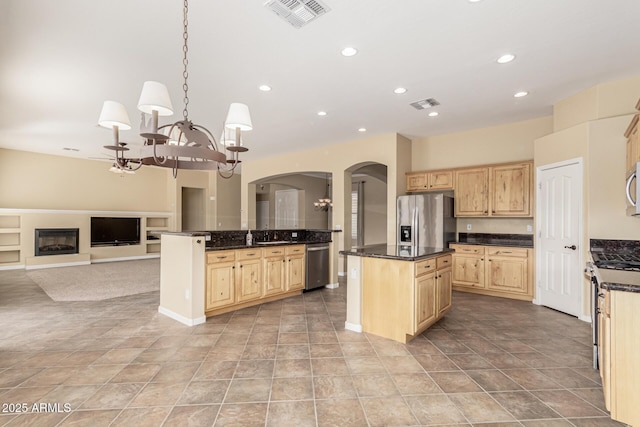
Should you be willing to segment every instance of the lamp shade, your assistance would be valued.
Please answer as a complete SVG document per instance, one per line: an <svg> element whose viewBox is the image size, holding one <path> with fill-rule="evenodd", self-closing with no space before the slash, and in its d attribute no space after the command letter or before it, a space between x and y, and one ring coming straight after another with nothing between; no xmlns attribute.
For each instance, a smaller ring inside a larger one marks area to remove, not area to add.
<svg viewBox="0 0 640 427"><path fill-rule="evenodd" d="M238 128L242 131L247 131L252 130L252 124L248 106L246 104L238 103L232 103L229 108L228 114L225 123L225 127L232 129Z"/></svg>
<svg viewBox="0 0 640 427"><path fill-rule="evenodd" d="M131 124L125 107L120 103L108 100L104 102L99 118L98 123L101 127L112 129L116 126L122 130L127 130L131 129Z"/></svg>
<svg viewBox="0 0 640 427"><path fill-rule="evenodd" d="M164 84L154 81L145 81L138 103L138 109L144 113L151 114L155 110L157 111L159 116L169 116L173 114L173 109L167 88Z"/></svg>

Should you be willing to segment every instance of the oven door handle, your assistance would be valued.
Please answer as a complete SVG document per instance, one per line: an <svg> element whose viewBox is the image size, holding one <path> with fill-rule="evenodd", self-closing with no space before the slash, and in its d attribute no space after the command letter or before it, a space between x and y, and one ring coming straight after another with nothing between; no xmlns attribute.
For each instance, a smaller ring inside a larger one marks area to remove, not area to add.
<svg viewBox="0 0 640 427"><path fill-rule="evenodd" d="M636 201L633 200L631 194L631 184L634 178L635 180L636 178L636 172L634 172L627 178L626 187L626 196L629 203L634 207L636 206Z"/></svg>

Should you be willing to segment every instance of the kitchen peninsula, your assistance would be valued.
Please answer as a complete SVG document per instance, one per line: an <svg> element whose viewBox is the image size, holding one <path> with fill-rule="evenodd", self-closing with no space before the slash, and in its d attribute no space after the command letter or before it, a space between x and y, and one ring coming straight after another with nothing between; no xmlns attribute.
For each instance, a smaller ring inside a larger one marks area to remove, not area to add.
<svg viewBox="0 0 640 427"><path fill-rule="evenodd" d="M331 242L331 230L274 230L253 232L254 245L245 244L247 230L228 231L178 232L159 232L161 239L160 305L157 311L189 326L205 323L207 317L300 294L305 286L305 244Z"/></svg>
<svg viewBox="0 0 640 427"><path fill-rule="evenodd" d="M404 343L408 342L438 321L451 308L451 281L452 249L440 248L381 245L339 252L347 257L347 317L344 328L355 331L370 333Z"/></svg>

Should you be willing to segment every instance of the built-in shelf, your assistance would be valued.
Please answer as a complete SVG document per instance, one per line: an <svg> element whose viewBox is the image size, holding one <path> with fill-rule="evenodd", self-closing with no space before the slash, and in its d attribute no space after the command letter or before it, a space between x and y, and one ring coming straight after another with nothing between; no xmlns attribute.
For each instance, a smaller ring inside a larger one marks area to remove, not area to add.
<svg viewBox="0 0 640 427"><path fill-rule="evenodd" d="M146 231L146 254L155 254L160 253L160 237L150 233L157 231L169 231L169 216L148 216L145 221Z"/></svg>
<svg viewBox="0 0 640 427"><path fill-rule="evenodd" d="M0 215L0 266L11 264L19 263L21 255L20 247L21 241L21 219L20 215Z"/></svg>

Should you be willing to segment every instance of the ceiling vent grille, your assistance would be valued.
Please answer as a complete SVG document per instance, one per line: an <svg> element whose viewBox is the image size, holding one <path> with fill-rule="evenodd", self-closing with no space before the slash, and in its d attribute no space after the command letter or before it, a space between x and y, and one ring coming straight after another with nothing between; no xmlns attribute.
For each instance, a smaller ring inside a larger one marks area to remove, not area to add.
<svg viewBox="0 0 640 427"><path fill-rule="evenodd" d="M264 5L283 19L296 28L300 28L320 16L331 10L319 0L267 0Z"/></svg>
<svg viewBox="0 0 640 427"><path fill-rule="evenodd" d="M422 110L430 108L441 104L438 101L433 98L429 98L423 100L417 101L410 104L410 105L418 110Z"/></svg>

